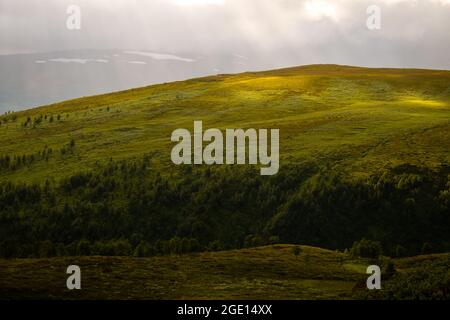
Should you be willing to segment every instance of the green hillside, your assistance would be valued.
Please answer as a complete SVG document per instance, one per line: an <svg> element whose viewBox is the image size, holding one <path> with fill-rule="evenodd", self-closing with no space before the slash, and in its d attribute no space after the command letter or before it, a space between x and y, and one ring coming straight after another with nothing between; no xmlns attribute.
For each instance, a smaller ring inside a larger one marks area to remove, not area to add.
<svg viewBox="0 0 450 320"><path fill-rule="evenodd" d="M281 165L312 163L350 172L353 176L366 176L387 167L409 164L434 168L449 162L450 131L450 71L391 69L374 69L327 65L316 65L265 72L215 76L136 89L104 95L78 99L3 116L0 128L0 157L20 157L26 160L15 165L3 161L0 179L6 181L43 183L47 178L56 180L110 159L119 160L150 154L158 168L170 168L171 132L178 128L192 129L194 120L202 120L205 128L280 128ZM76 147L68 152L64 151L73 138Z"/></svg>
<svg viewBox="0 0 450 320"><path fill-rule="evenodd" d="M289 243L343 250L364 238L378 242L385 255L397 257L450 251L450 71L361 68L329 65L317 65L263 72L213 76L79 99L2 116L0 131L0 258L37 258L73 256L129 256L148 257L197 252L239 249L277 243ZM280 172L272 176L261 176L254 166L175 166L170 159L172 131L178 128L192 129L195 120L202 120L204 128L249 128L280 129Z"/></svg>

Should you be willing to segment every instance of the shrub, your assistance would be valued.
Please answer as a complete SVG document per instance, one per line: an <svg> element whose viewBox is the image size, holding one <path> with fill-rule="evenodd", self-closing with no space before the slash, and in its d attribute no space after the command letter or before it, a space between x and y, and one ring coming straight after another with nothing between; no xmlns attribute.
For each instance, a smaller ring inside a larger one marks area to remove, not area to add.
<svg viewBox="0 0 450 320"><path fill-rule="evenodd" d="M376 241L368 240L363 238L359 241L354 242L354 243L350 251L353 256L361 257L365 258L378 259L382 252L382 248L380 242Z"/></svg>
<svg viewBox="0 0 450 320"><path fill-rule="evenodd" d="M76 248L76 254L79 256L83 256L90 255L91 251L91 247L89 241L83 239L78 242Z"/></svg>
<svg viewBox="0 0 450 320"><path fill-rule="evenodd" d="M152 246L151 248L150 244L145 241L141 241L136 247L133 255L136 257L147 257L152 255L153 253Z"/></svg>
<svg viewBox="0 0 450 320"><path fill-rule="evenodd" d="M422 247L421 253L424 254L429 254L433 252L433 248L431 244L427 242L425 242Z"/></svg>
<svg viewBox="0 0 450 320"><path fill-rule="evenodd" d="M292 248L291 251L296 257L299 256L302 251L301 247L300 246L296 246Z"/></svg>
<svg viewBox="0 0 450 320"><path fill-rule="evenodd" d="M280 243L280 239L279 236L271 236L269 239L269 243L273 245L273 244L277 244Z"/></svg>

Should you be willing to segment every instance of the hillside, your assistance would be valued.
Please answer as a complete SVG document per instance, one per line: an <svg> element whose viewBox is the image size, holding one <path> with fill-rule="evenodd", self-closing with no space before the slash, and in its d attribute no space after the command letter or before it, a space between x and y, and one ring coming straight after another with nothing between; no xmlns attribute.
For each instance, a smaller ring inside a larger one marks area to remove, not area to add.
<svg viewBox="0 0 450 320"><path fill-rule="evenodd" d="M370 261L363 259L357 259L343 253L312 247L300 246L300 255L293 254L293 245L275 245L241 250L146 258L118 257L76 257L41 259L0 260L0 299L162 299L339 299L370 298L365 287L366 269ZM445 286L449 283L440 283L426 282L431 270L435 270L440 265L447 265L444 274L436 276L436 280L443 280L448 272L448 263L449 255L430 255L393 260L397 273L393 278L383 275L383 298L390 298L396 284L408 279L408 274L418 273L424 265L434 266L425 270L429 274L404 288L394 292L403 295L396 298L413 298L415 294L422 293L422 300L439 294L439 286ZM66 267L71 264L76 264L80 266L82 274L82 290L69 291L66 287ZM415 286L420 289L414 291Z"/></svg>
<svg viewBox="0 0 450 320"><path fill-rule="evenodd" d="M152 258L104 257L80 257L8 261L0 260L0 299L15 297L25 298L102 299L267 299L347 298L351 296L351 289L359 278L359 270L364 270L363 261L345 261L343 254L312 247L303 247L302 256L295 256L290 250L292 246L281 245L234 251L215 252L190 255L156 257ZM83 274L83 290L70 292L65 287L67 264L79 264Z"/></svg>
<svg viewBox="0 0 450 320"><path fill-rule="evenodd" d="M134 255L145 257L171 254L238 249L274 243L291 243L343 250L362 238L378 241L386 255L398 257L450 251L450 71L375 69L328 65L315 65L263 72L216 76L164 84L98 96L78 99L2 116L0 131L0 257L41 258L58 256L89 255L115 256ZM195 120L202 120L204 128L280 128L280 172L273 176L261 176L254 166L175 166L170 159L172 131L179 128L192 129Z"/></svg>
<svg viewBox="0 0 450 320"><path fill-rule="evenodd" d="M354 176L366 176L387 167L409 164L434 168L449 162L450 128L450 71L387 69L374 69L327 65L316 65L265 72L215 76L153 86L109 94L78 99L3 116L0 128L0 156L33 158L10 169L10 162L1 169L0 180L6 181L43 183L46 179L57 180L79 171L93 168L97 162L132 158L150 154L157 168L170 168L171 132L179 127L192 130L193 120L202 120L205 128L280 128L281 165L312 163L322 166L330 166L340 171L348 171ZM73 139L77 147L70 152L62 151Z"/></svg>

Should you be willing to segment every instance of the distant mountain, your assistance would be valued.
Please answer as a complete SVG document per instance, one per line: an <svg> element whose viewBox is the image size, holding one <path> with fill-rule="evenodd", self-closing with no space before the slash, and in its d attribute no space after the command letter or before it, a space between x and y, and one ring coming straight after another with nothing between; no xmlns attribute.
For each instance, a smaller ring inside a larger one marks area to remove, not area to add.
<svg viewBox="0 0 450 320"><path fill-rule="evenodd" d="M193 54L172 54L130 50L80 50L33 54L7 55L0 56L0 113L7 111L16 111L78 97L110 92L159 83L168 82L221 73L232 73L256 69L256 62L240 54L205 56Z"/></svg>

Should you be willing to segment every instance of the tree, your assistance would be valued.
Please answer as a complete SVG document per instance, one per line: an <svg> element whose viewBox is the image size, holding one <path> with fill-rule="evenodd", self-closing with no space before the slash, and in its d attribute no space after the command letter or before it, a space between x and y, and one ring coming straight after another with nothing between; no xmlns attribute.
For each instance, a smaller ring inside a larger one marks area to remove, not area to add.
<svg viewBox="0 0 450 320"><path fill-rule="evenodd" d="M382 252L382 248L380 242L376 241L368 240L363 238L359 241L355 241L351 249L351 254L354 256L362 257L363 258L367 258L378 259Z"/></svg>
<svg viewBox="0 0 450 320"><path fill-rule="evenodd" d="M122 240L119 240L113 241L114 253L115 256L128 256L131 254L132 250L132 248L128 240L120 239Z"/></svg>
<svg viewBox="0 0 450 320"><path fill-rule="evenodd" d="M224 248L223 243L219 240L215 240L211 242L210 242L208 246L208 249L211 251L220 251L224 250Z"/></svg>
<svg viewBox="0 0 450 320"><path fill-rule="evenodd" d="M45 240L39 244L39 257L42 258L54 256L56 251L54 246L52 242L48 240Z"/></svg>
<svg viewBox="0 0 450 320"><path fill-rule="evenodd" d="M384 278L387 279L391 277L396 273L396 269L394 263L389 258L389 260L386 264L384 272Z"/></svg>
<svg viewBox="0 0 450 320"><path fill-rule="evenodd" d="M90 255L91 251L91 247L90 244L88 240L82 239L77 243L76 250L76 254L79 256L85 256Z"/></svg>
<svg viewBox="0 0 450 320"><path fill-rule="evenodd" d="M136 247L133 255L136 257L147 257L152 255L152 249L149 243L145 241L141 241Z"/></svg>
<svg viewBox="0 0 450 320"><path fill-rule="evenodd" d="M298 257L302 251L301 247L299 246L294 246L291 250L291 251L294 255L294 256Z"/></svg>
<svg viewBox="0 0 450 320"><path fill-rule="evenodd" d="M407 252L406 254L407 251L403 246L399 245L398 244L395 248L394 252L394 256L397 257L402 257L406 256Z"/></svg>
<svg viewBox="0 0 450 320"><path fill-rule="evenodd" d="M280 243L280 239L279 236L272 236L270 237L269 238L269 243L273 245L273 244L277 244Z"/></svg>
<svg viewBox="0 0 450 320"><path fill-rule="evenodd" d="M422 247L421 252L423 254L431 254L433 251L433 247L429 242L425 242Z"/></svg>

